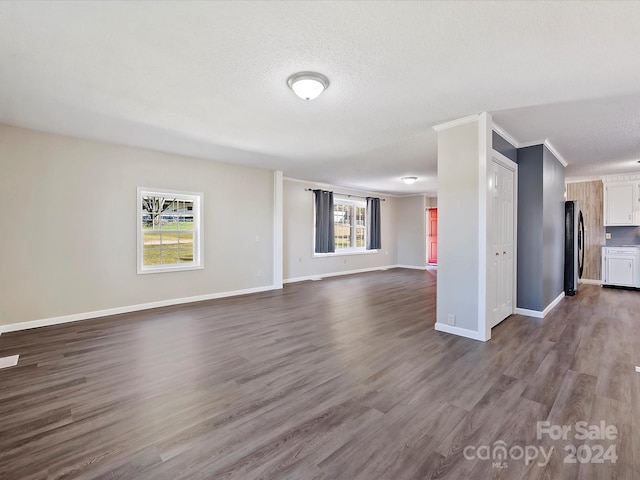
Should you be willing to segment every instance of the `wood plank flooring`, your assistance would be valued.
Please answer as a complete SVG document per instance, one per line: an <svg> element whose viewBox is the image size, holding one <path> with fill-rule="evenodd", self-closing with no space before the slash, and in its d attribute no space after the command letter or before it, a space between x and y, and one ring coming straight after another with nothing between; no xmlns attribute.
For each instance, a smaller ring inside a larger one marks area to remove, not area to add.
<svg viewBox="0 0 640 480"><path fill-rule="evenodd" d="M493 330L493 340L483 343L434 331L436 277L432 272L393 270L292 284L279 291L178 306L0 335L0 356L20 354L18 366L0 370L0 478L8 480L49 479L296 479L305 480L364 479L640 479L640 375L633 370L640 362L640 292L583 286L576 297L563 299L545 320L514 315ZM615 425L618 433L616 440L576 440L573 432L566 441L537 437L536 422L575 426L575 422ZM530 446L552 452L547 463L510 457L500 466L468 447L494 446L501 440L508 449ZM582 445L582 460L599 445L616 448L617 462L565 463L567 444Z"/></svg>

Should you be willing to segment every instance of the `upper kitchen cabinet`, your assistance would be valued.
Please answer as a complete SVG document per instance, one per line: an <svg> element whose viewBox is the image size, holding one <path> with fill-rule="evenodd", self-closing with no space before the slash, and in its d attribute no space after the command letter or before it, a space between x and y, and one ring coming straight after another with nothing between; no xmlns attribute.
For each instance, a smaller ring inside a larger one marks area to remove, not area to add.
<svg viewBox="0 0 640 480"><path fill-rule="evenodd" d="M605 226L631 226L640 225L640 175L620 175L604 178L604 222Z"/></svg>

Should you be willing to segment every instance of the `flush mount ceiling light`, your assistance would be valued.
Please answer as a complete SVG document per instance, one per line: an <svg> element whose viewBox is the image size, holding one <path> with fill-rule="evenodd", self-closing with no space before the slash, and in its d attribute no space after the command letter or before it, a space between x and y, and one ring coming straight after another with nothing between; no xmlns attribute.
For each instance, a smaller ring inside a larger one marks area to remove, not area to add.
<svg viewBox="0 0 640 480"><path fill-rule="evenodd" d="M312 100L318 97L329 85L329 80L324 76L318 73L310 72L300 72L291 76L287 81L288 85L299 98L306 100Z"/></svg>
<svg viewBox="0 0 640 480"><path fill-rule="evenodd" d="M417 181L417 177L413 176L409 176L407 177L402 177L401 179L405 184L410 185L416 182Z"/></svg>

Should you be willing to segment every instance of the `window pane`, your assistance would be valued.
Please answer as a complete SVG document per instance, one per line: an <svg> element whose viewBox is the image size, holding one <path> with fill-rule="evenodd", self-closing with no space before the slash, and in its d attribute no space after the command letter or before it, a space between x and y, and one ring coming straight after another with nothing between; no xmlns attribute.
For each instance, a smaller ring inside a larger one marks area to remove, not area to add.
<svg viewBox="0 0 640 480"><path fill-rule="evenodd" d="M365 225L366 211L366 207L364 206L357 206L356 208L355 206L356 212L356 226L360 227L364 227Z"/></svg>
<svg viewBox="0 0 640 480"><path fill-rule="evenodd" d="M167 265L179 263L179 249L177 243L163 245L161 253L161 262L163 265Z"/></svg>
<svg viewBox="0 0 640 480"><path fill-rule="evenodd" d="M152 265L157 265L161 263L162 237L162 233L143 233L143 265L147 266Z"/></svg>
<svg viewBox="0 0 640 480"><path fill-rule="evenodd" d="M142 237L142 243L139 253L139 266L143 270L147 267L177 266L182 264L186 267L201 265L199 252L195 252L195 247L200 245L197 241L199 233L200 218L198 195L190 195L185 192L185 198L177 198L170 194L165 195L161 193L155 194L146 192L142 192L140 197L141 201L141 215L139 219ZM148 270L156 270L154 267Z"/></svg>
<svg viewBox="0 0 640 480"><path fill-rule="evenodd" d="M170 224L172 216L175 216L177 206L177 202L175 199L156 196L142 196L142 216L143 228L148 229L154 229L171 228Z"/></svg>
<svg viewBox="0 0 640 480"><path fill-rule="evenodd" d="M366 223L366 206L355 206L356 219L355 223L356 227L356 247L362 248L366 247L365 235L366 229L365 227Z"/></svg>
<svg viewBox="0 0 640 480"><path fill-rule="evenodd" d="M178 263L193 263L194 258L194 248L193 233L187 232L180 232L178 240Z"/></svg>
<svg viewBox="0 0 640 480"><path fill-rule="evenodd" d="M350 206L337 203L334 203L334 228L335 248L338 249L351 247L351 218L352 210Z"/></svg>
<svg viewBox="0 0 640 480"><path fill-rule="evenodd" d="M156 265L162 265L182 263L193 263L194 250L193 239L194 237L192 232L170 233L165 233L144 233L143 260L145 266Z"/></svg>
<svg viewBox="0 0 640 480"><path fill-rule="evenodd" d="M177 217L173 215L167 215L165 214L161 216L161 229L166 230L173 230L178 228L177 225Z"/></svg>
<svg viewBox="0 0 640 480"><path fill-rule="evenodd" d="M366 246L365 241L365 229L357 226L356 231L356 247L364 247Z"/></svg>
<svg viewBox="0 0 640 480"><path fill-rule="evenodd" d="M193 215L180 215L179 218L179 229L193 231L194 227L194 222Z"/></svg>

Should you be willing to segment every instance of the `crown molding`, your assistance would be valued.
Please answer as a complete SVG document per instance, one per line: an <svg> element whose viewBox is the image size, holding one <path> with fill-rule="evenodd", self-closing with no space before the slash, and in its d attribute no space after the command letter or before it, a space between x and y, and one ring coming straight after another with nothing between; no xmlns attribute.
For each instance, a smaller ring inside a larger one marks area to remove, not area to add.
<svg viewBox="0 0 640 480"><path fill-rule="evenodd" d="M543 139L539 140L537 140L526 142L520 143L519 147L517 148L524 148L532 146L543 145L545 144L545 140Z"/></svg>
<svg viewBox="0 0 640 480"><path fill-rule="evenodd" d="M637 172L622 173L602 175L601 178L603 182L607 182L626 181L628 180L633 181L640 180L640 172L635 171Z"/></svg>
<svg viewBox="0 0 640 480"><path fill-rule="evenodd" d="M520 148L520 142L519 142L505 130L497 124L498 123L493 122L493 127L492 129L502 137L516 148Z"/></svg>
<svg viewBox="0 0 640 480"><path fill-rule="evenodd" d="M480 114L475 114L469 116L458 119L440 124L433 126L432 128L437 131L440 131L455 127L476 121L480 118Z"/></svg>
<svg viewBox="0 0 640 480"><path fill-rule="evenodd" d="M552 145L549 141L545 139L544 144L558 160L564 167L568 167L568 163L562 156Z"/></svg>
<svg viewBox="0 0 640 480"><path fill-rule="evenodd" d="M553 154L564 167L568 167L568 163L549 141L547 138L542 140L538 140L527 142L522 143L518 148L524 148L537 145L542 145L546 146L549 151Z"/></svg>
<svg viewBox="0 0 640 480"><path fill-rule="evenodd" d="M330 184L309 180L299 179L285 176L282 180L326 188L346 190L352 191L354 195L364 194L381 196L379 198L390 197L401 197L405 195L393 194L368 190L363 190L351 187L340 185ZM425 193L417 193L411 195L428 195Z"/></svg>

